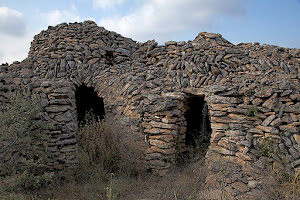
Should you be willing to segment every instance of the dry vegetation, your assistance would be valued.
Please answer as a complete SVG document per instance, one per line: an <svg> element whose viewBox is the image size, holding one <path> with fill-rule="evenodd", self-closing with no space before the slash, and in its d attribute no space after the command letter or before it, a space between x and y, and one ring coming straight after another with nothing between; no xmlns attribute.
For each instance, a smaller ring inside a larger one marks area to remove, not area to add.
<svg viewBox="0 0 300 200"><path fill-rule="evenodd" d="M124 130L105 120L97 120L94 116L88 115L86 124L82 125L78 133L79 141L79 147L78 156L80 164L78 170L73 177L63 180L57 175L45 174L42 163L36 161L17 169L1 174L0 179L0 199L9 200L28 200L38 200L42 199L51 200L66 199L94 200L92 199L107 200L119 199L124 200L184 200L225 199L235 199L225 187L224 179L219 180L220 187L212 189L204 187L208 170L204 164L203 149L201 146L197 146L197 151L193 150L190 151L190 157L182 164L174 168L164 177L159 177L146 172L142 162L138 162L137 158L141 156L141 153L130 138L123 138ZM269 166L261 174L262 186L257 198L264 199L299 199L300 195L300 171L297 171L293 178L286 175L284 166L279 165L279 167ZM25 145L32 144L32 141L38 142L36 135L27 133L35 133L29 128L19 134L20 144ZM17 105L22 107L34 102L28 98L15 98ZM3 131L7 132L7 123L1 127L1 148L8 140ZM225 160L223 170L220 171L220 177L225 177L227 171L229 170L231 163ZM16 109L23 112L18 114L12 103L12 109L15 115L21 116L26 109ZM38 109L30 120L36 120L41 113ZM10 110L5 114L0 112L1 119L7 117ZM32 161L30 155L33 154L28 153L27 161ZM2 172L7 166L0 165ZM20 118L18 122L9 120L12 123L23 122ZM21 101L21 99L27 99L27 101ZM12 165L11 168L18 165Z"/></svg>

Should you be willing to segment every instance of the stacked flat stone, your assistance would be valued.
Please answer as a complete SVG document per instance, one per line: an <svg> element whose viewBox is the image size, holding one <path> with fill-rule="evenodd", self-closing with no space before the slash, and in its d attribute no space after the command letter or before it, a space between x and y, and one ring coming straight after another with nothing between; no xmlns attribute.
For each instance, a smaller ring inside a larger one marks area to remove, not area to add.
<svg viewBox="0 0 300 200"><path fill-rule="evenodd" d="M207 155L217 154L224 158L228 158L242 165L249 163L259 164L263 157L258 153L260 145L265 138L271 138L277 143L274 147L279 153L271 161L284 160L294 169L300 167L300 136L299 132L300 120L300 49L292 49L275 46L244 43L233 45L218 34L202 32L194 40L187 42L170 41L161 46L153 40L141 44L98 26L92 20L81 23L65 23L49 28L34 37L28 57L24 61L0 66L0 102L6 102L7 91L27 87L39 93L42 99L41 103L44 109L46 121L52 121L55 125L53 129L46 131L52 137L49 141L50 155L48 161L49 166L55 169L68 171L76 168L77 162L76 156L77 144L77 117L75 94L76 86L84 84L88 87L93 87L98 96L103 98L107 120L113 120L127 131L127 136L136 138L136 142L141 148L145 156L137 159L145 160L147 168L158 174L165 174L176 162L181 153L186 151L185 141L186 127L184 104L189 95L204 96L208 106L212 131L211 142Z"/></svg>

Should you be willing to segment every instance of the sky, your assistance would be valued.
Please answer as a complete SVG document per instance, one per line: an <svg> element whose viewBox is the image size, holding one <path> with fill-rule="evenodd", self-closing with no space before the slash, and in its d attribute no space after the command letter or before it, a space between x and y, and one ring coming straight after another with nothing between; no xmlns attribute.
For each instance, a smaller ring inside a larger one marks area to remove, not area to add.
<svg viewBox="0 0 300 200"><path fill-rule="evenodd" d="M163 44L167 41L187 41L192 40L197 36L199 32L210 32L219 33L226 39L235 44L253 42L259 42L262 44L271 44L284 47L295 48L300 48L300 0L47 0L0 0L0 63L11 63L14 61L21 61L26 58L30 47L30 43L35 35L48 28L49 25L54 26L63 22L81 22L85 20L92 20L109 30L114 31L139 42L155 39L159 44Z"/></svg>

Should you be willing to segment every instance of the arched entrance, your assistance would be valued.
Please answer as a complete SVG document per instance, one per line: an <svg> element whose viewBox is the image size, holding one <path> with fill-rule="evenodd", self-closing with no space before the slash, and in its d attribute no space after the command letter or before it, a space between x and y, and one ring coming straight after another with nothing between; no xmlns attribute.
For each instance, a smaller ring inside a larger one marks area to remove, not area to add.
<svg viewBox="0 0 300 200"><path fill-rule="evenodd" d="M104 105L103 100L100 96L99 98L97 94L94 90L94 88L85 86L86 85L81 85L77 87L76 88L75 95L77 110L77 117L78 123L80 123L84 122L85 116L87 112L91 112L95 117L100 117L98 118L103 119L105 115Z"/></svg>

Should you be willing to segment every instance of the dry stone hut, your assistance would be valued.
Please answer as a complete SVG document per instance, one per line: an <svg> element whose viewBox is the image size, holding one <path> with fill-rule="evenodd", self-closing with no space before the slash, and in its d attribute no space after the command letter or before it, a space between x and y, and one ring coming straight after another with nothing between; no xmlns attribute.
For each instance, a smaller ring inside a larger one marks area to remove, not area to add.
<svg viewBox="0 0 300 200"><path fill-rule="evenodd" d="M187 145L195 145L195 138L204 137L208 145L207 158L218 155L240 164L254 163L258 165L265 158L257 152L264 138L271 138L276 141L275 148L279 153L274 160L284 160L293 168L300 167L300 136L299 132L300 120L300 50L255 43L233 45L219 34L201 33L191 42L167 42L162 47L154 41L139 43L98 26L94 22L86 21L82 23L65 23L49 28L34 37L28 57L24 61L0 65L0 102L5 103L7 92L11 89L29 88L40 94L46 120L54 122L54 127L47 131L51 137L48 142L50 153L47 164L53 169L65 171L73 170L77 164L76 153L78 143L76 135L78 120L82 120L83 114L87 109L93 108L97 115L113 121L128 132L128 137L133 137L144 153L145 167L155 173L163 174L175 164L186 150Z"/></svg>

